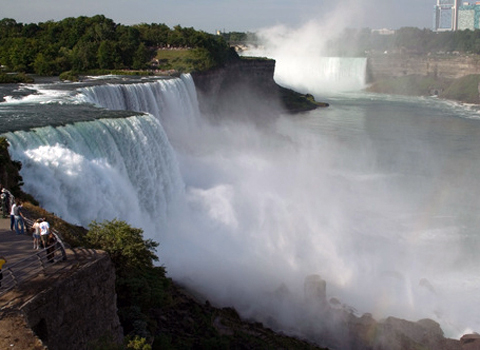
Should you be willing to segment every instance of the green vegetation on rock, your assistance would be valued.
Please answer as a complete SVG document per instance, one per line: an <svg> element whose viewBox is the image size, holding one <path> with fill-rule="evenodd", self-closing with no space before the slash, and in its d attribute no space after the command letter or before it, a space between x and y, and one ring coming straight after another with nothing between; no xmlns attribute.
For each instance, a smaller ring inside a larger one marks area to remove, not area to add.
<svg viewBox="0 0 480 350"><path fill-rule="evenodd" d="M34 82L34 79L30 77L23 73L15 74L8 74L0 73L0 84L11 83L30 83Z"/></svg>
<svg viewBox="0 0 480 350"><path fill-rule="evenodd" d="M279 87L279 92L280 98L286 110L292 113L307 111L315 109L319 107L329 107L328 103L322 102L317 102L312 94L308 94L304 95L294 91L290 89Z"/></svg>
<svg viewBox="0 0 480 350"><path fill-rule="evenodd" d="M460 101L468 103L480 103L479 93L480 75L470 75L454 80L440 95L440 97L448 99Z"/></svg>

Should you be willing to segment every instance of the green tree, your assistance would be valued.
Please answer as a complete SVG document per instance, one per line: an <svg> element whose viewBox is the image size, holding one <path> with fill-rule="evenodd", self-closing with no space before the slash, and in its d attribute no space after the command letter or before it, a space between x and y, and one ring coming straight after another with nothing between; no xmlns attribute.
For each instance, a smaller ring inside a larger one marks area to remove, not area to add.
<svg viewBox="0 0 480 350"><path fill-rule="evenodd" d="M0 21L0 38L15 37L19 36L21 32L22 28L22 25L17 23L14 19L9 18L5 18L1 20Z"/></svg>
<svg viewBox="0 0 480 350"><path fill-rule="evenodd" d="M131 67L133 63L133 58L137 49L141 42L140 39L140 33L138 29L134 27L124 26L123 25L116 28L117 44L118 49L121 57L121 61L125 67Z"/></svg>
<svg viewBox="0 0 480 350"><path fill-rule="evenodd" d="M167 44L169 34L171 30L167 25L163 24L157 24L153 23L149 25L144 23L133 27L139 30L141 40L144 42L147 47L154 47L156 48L164 46Z"/></svg>
<svg viewBox="0 0 480 350"><path fill-rule="evenodd" d="M153 267L153 262L159 260L154 251L159 244L150 239L143 240L143 230L137 228L133 228L124 221L116 220L111 221L107 221L100 223L93 221L89 226L89 230L86 236L87 240L92 247L98 247L104 250L108 253L118 270L122 273L137 273Z"/></svg>
<svg viewBox="0 0 480 350"><path fill-rule="evenodd" d="M94 43L86 41L81 41L72 49L72 69L78 72L85 71L90 69L97 68L97 58L98 46Z"/></svg>
<svg viewBox="0 0 480 350"><path fill-rule="evenodd" d="M151 56L150 52L149 51L146 47L144 43L141 43L135 52L133 59L132 68L135 69L143 69L147 67L146 61L147 62L148 62Z"/></svg>
<svg viewBox="0 0 480 350"><path fill-rule="evenodd" d="M16 38L11 41L11 45L8 50L8 58L6 64L10 66L12 70L16 71L25 72L31 72L32 64L36 56L35 43L34 39Z"/></svg>
<svg viewBox="0 0 480 350"><path fill-rule="evenodd" d="M107 40L101 42L98 49L97 56L98 63L98 67L104 69L111 69L115 67L115 63L117 60L116 46L114 42Z"/></svg>
<svg viewBox="0 0 480 350"><path fill-rule="evenodd" d="M137 228L133 228L125 222L116 220L99 223L94 221L89 226L89 230L85 237L87 246L106 251L114 263L116 271L116 289L118 296L117 303L119 316L126 334L133 335L139 335L144 338L150 337L148 312L153 307L159 306L166 298L166 291L171 282L165 277L165 269L161 267L154 267L153 262L159 260L154 252L159 243L143 238L143 231Z"/></svg>
<svg viewBox="0 0 480 350"><path fill-rule="evenodd" d="M52 60L46 57L43 53L39 53L36 57L33 64L34 70L35 73L39 75L49 76L53 75L57 73L56 68L55 62Z"/></svg>

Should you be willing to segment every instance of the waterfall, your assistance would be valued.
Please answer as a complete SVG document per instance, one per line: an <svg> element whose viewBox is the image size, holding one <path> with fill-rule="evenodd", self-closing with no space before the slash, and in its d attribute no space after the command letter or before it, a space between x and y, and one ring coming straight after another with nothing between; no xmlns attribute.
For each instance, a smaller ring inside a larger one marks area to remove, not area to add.
<svg viewBox="0 0 480 350"><path fill-rule="evenodd" d="M311 93L315 95L320 95L337 91L357 91L366 87L366 74L367 58L331 57L323 57L311 54L306 55L292 56L287 55L278 58L275 73L275 79L277 83L299 91Z"/></svg>
<svg viewBox="0 0 480 350"><path fill-rule="evenodd" d="M34 196L44 207L70 222L86 226L93 220L121 218L136 227L141 227L152 237L160 224L165 224L173 206L181 202L184 194L184 186L177 159L170 140L188 131L198 114L198 104L192 79L188 74L178 79L160 80L145 83L100 85L80 88L78 98L82 102L92 103L111 110L130 110L147 113L126 118L101 119L88 122L80 122L57 127L43 127L25 131L10 132L5 134L11 144L10 151L13 159L22 162L22 175L25 183L24 190ZM170 129L171 134L167 136L165 125Z"/></svg>
<svg viewBox="0 0 480 350"><path fill-rule="evenodd" d="M148 82L129 84L110 84L98 86L94 86L81 89L83 101L92 103L110 110L129 110L150 113L159 119L171 140L177 140L181 139L195 126L199 113L198 104L194 82L190 75L183 75L178 79L164 79Z"/></svg>

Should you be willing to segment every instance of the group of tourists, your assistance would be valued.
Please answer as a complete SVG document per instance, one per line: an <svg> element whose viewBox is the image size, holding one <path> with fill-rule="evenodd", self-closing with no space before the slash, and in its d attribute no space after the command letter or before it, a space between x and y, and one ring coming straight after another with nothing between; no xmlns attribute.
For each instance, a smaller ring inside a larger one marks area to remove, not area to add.
<svg viewBox="0 0 480 350"><path fill-rule="evenodd" d="M14 197L10 191L9 191L0 184L1 202L1 208L4 219L10 217L10 229L18 235L24 234L27 229L25 216L22 202ZM33 250L46 249L47 259L50 262L54 262L55 243L57 242L56 237L50 229L50 225L45 218L38 218L31 227L32 231L33 243ZM2 279L1 268L6 263L6 259L0 256L0 280Z"/></svg>
<svg viewBox="0 0 480 350"><path fill-rule="evenodd" d="M41 248L47 248L47 258L49 262L53 262L55 247L56 239L55 235L51 232L49 223L47 222L45 218L40 218L35 221L32 227L33 233L32 232L33 240L33 249L37 250Z"/></svg>
<svg viewBox="0 0 480 350"><path fill-rule="evenodd" d="M10 216L10 228L13 232L15 230L16 234L25 234L25 218L23 212L22 213L23 207L22 202L14 197L11 192L4 188L0 185L1 189L1 196L0 194L2 211L3 218Z"/></svg>

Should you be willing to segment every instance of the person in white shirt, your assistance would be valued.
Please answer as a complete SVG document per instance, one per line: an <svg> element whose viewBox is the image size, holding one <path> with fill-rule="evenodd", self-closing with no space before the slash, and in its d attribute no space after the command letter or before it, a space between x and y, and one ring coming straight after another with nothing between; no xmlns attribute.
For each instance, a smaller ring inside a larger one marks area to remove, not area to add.
<svg viewBox="0 0 480 350"><path fill-rule="evenodd" d="M40 231L40 235L43 246L45 249L48 245L48 239L50 232L50 227L49 223L45 220L45 218L40 219L42 220L39 224Z"/></svg>
<svg viewBox="0 0 480 350"><path fill-rule="evenodd" d="M14 231L15 218L15 214L14 212L16 205L14 202L13 204L10 208L10 225L11 231Z"/></svg>

